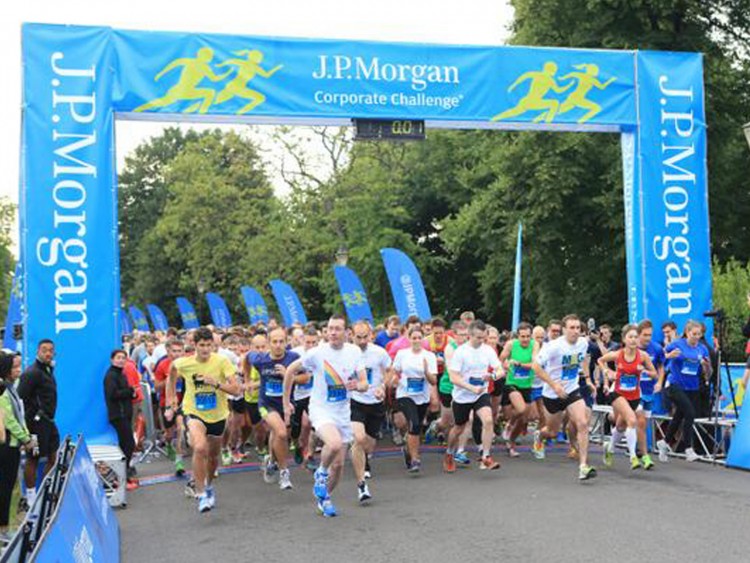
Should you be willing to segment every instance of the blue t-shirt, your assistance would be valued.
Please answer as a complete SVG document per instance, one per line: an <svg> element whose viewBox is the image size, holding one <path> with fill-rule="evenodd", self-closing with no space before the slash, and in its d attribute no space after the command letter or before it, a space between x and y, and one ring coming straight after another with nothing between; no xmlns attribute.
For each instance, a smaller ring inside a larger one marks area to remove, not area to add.
<svg viewBox="0 0 750 563"><path fill-rule="evenodd" d="M678 348L682 353L677 357L670 360L670 372L668 378L670 384L681 388L686 391L695 391L699 389L700 383L700 377L702 369L701 362L704 358L710 358L709 352L705 345L698 343L695 347L691 347L685 338L681 338L669 344L665 349L666 354Z"/></svg>
<svg viewBox="0 0 750 563"><path fill-rule="evenodd" d="M658 370L659 366L663 366L665 361L665 356L664 351L661 345L653 341L652 340L646 348L641 348L641 351L648 355L654 366L654 368ZM651 397L654 393L654 389L657 379L651 377L644 373L641 377L640 383L641 395L646 398Z"/></svg>
<svg viewBox="0 0 750 563"><path fill-rule="evenodd" d="M383 330L378 333L375 338L374 341L375 344L385 349L387 344L393 340L399 337L399 333L397 332L392 336L388 335L387 331Z"/></svg>
<svg viewBox="0 0 750 563"><path fill-rule="evenodd" d="M290 351L285 351L284 357L277 359L272 359L269 353L258 354L253 352L248 353L247 360L251 365L257 369L260 376L259 402L260 407L270 402L277 403L281 403L283 392L283 386L284 376L276 373L275 366L279 364L287 367L300 357L297 353Z"/></svg>

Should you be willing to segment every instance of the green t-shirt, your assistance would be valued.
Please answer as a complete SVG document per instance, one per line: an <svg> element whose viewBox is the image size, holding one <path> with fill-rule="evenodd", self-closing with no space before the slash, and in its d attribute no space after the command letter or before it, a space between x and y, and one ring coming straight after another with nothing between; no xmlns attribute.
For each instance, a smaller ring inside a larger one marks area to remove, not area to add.
<svg viewBox="0 0 750 563"><path fill-rule="evenodd" d="M524 367L516 366L511 364L508 373L506 383L521 389L531 388L534 380L534 375L533 370L529 367ZM515 339L512 344L510 359L518 362L522 364L531 364L533 355L533 340L527 348L522 347L519 340Z"/></svg>
<svg viewBox="0 0 750 563"><path fill-rule="evenodd" d="M440 393L445 394L451 394L454 387L450 380L447 365L448 363L446 359L444 372L440 378L438 388ZM448 344L454 352L458 346L455 341L451 339Z"/></svg>

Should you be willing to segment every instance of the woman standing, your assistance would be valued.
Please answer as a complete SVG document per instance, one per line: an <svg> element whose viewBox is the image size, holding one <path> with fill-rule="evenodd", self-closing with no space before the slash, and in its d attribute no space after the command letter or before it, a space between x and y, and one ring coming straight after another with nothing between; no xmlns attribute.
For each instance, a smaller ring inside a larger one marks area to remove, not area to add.
<svg viewBox="0 0 750 563"><path fill-rule="evenodd" d="M127 360L127 356L124 350L118 349L111 352L111 365L105 376L104 381L105 400L107 405L109 421L116 431L118 436L119 446L126 458L126 468L129 468L132 455L135 448L135 442L131 422L133 414L133 406L132 401L136 394L136 390L129 385L127 377L123 374L123 369ZM129 478L127 484L128 491L138 487L136 479Z"/></svg>
<svg viewBox="0 0 750 563"><path fill-rule="evenodd" d="M703 333L700 323L691 320L687 322L685 329L685 337L672 341L665 349L666 357L671 359L666 393L675 409L674 415L669 425L664 439L657 442L660 462L668 462L668 454L671 450L670 444L673 440L678 429L682 427L682 441L685 445L686 461L696 461L699 457L693 448L693 425L698 406L700 383L700 377L710 378L712 370L709 351L700 341Z"/></svg>
<svg viewBox="0 0 750 563"><path fill-rule="evenodd" d="M657 375L650 357L638 349L638 327L634 325L626 325L623 329L623 348L618 351L607 352L598 359L598 365L605 378L604 393L609 396L613 410L615 427L610 442L604 446L604 464L611 467L613 460L614 446L618 443L623 435L626 439L632 470L640 468L641 464L636 451L637 445L636 410L641 403L640 380L643 373L653 378ZM614 361L616 365L616 371L609 370L608 363ZM650 458L644 462L644 469L651 469ZM609 382L614 379L614 388L610 390Z"/></svg>
<svg viewBox="0 0 750 563"><path fill-rule="evenodd" d="M21 359L18 355L0 352L0 378L5 390L0 397L0 417L4 422L4 429L0 426L2 433L0 440L0 540L7 538L10 515L10 507L12 494L17 479L20 460L20 447L23 446L30 451L34 446L30 434L26 426L23 402L18 395L14 385L21 373Z"/></svg>

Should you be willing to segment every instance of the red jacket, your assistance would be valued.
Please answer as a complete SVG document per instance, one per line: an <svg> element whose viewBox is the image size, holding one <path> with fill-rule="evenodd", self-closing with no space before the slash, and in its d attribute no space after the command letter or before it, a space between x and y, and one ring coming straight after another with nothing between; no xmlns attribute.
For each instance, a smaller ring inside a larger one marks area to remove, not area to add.
<svg viewBox="0 0 750 563"><path fill-rule="evenodd" d="M144 398L142 389L140 384L141 380L135 362L132 360L128 359L123 369L123 373L126 377L128 381L128 384L136 390L136 394L132 402L135 404L142 402Z"/></svg>

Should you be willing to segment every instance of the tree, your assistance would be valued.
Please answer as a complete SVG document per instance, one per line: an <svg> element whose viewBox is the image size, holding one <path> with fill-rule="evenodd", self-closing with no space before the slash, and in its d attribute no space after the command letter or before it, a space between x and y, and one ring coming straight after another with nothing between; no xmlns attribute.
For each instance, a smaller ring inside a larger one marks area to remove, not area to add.
<svg viewBox="0 0 750 563"><path fill-rule="evenodd" d="M12 243L11 233L16 223L16 205L6 198L0 198L0 319L5 319L7 312L16 260L11 251Z"/></svg>

